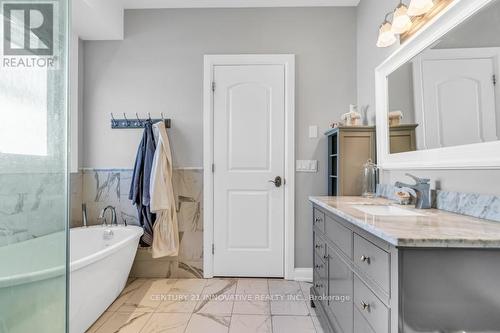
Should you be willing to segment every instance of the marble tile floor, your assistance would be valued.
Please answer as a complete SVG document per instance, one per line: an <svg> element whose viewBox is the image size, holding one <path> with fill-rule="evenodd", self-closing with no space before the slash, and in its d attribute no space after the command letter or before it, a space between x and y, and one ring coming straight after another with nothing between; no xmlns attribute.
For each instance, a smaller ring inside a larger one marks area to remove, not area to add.
<svg viewBox="0 0 500 333"><path fill-rule="evenodd" d="M310 283L304 282L287 281L279 279L131 279L119 297L86 333L236 333L255 333L259 332L288 333L314 333L322 331L314 309L310 308L309 295Z"/></svg>

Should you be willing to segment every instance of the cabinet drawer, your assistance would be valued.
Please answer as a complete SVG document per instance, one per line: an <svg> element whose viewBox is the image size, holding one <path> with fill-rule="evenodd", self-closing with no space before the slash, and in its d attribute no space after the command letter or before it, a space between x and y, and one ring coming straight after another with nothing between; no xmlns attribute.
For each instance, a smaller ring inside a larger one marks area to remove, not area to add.
<svg viewBox="0 0 500 333"><path fill-rule="evenodd" d="M313 286L319 296L322 297L326 296L327 288L326 284L327 282L325 277L321 277L320 275L314 274L313 277ZM320 302L322 301L320 300L319 300Z"/></svg>
<svg viewBox="0 0 500 333"><path fill-rule="evenodd" d="M378 284L385 292L389 293L390 285L390 254L360 236L356 234L354 236L354 261L358 267Z"/></svg>
<svg viewBox="0 0 500 333"><path fill-rule="evenodd" d="M318 256L319 256L323 261L326 254L326 242L320 237L318 235L315 231L314 234L314 254Z"/></svg>
<svg viewBox="0 0 500 333"><path fill-rule="evenodd" d="M353 287L353 274L350 267L344 262L336 251L328 247L328 259L327 270L328 286L327 291L330 298L328 305L328 309L335 317L343 333L353 333L353 307L352 303Z"/></svg>
<svg viewBox="0 0 500 333"><path fill-rule="evenodd" d="M359 278L355 277L354 280L354 307L357 309L370 325L375 333L389 333L389 310ZM355 332L359 332L356 329Z"/></svg>
<svg viewBox="0 0 500 333"><path fill-rule="evenodd" d="M313 226L316 226L320 231L324 232L325 230L325 213L320 210L316 208L314 208L313 213Z"/></svg>
<svg viewBox="0 0 500 333"><path fill-rule="evenodd" d="M314 269L313 267L314 275L313 273L314 279L314 286L319 296L327 296L328 290L327 266L327 262L323 260L323 257L320 258L316 253L314 259ZM326 305L326 297L321 299L318 301Z"/></svg>
<svg viewBox="0 0 500 333"><path fill-rule="evenodd" d="M341 251L345 253L348 257L352 259L353 234L351 230L345 227L338 222L326 215L325 224L325 234L334 244L338 246Z"/></svg>
<svg viewBox="0 0 500 333"><path fill-rule="evenodd" d="M316 254L315 256L314 263L314 274L324 278L326 278L327 274L326 268L326 262Z"/></svg>
<svg viewBox="0 0 500 333"><path fill-rule="evenodd" d="M371 327L356 307L354 309L354 332L357 333L376 333Z"/></svg>

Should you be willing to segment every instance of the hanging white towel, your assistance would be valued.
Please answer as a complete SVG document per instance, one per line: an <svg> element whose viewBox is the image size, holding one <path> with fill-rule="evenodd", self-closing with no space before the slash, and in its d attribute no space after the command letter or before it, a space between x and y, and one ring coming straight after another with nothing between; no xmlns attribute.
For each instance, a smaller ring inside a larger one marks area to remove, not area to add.
<svg viewBox="0 0 500 333"><path fill-rule="evenodd" d="M177 213L172 181L173 174L172 157L169 141L164 122L159 122L153 125L153 130L157 146L154 156L150 182L150 206L151 212L157 213L153 231L152 257L157 258L167 256L177 256L179 249L179 239Z"/></svg>

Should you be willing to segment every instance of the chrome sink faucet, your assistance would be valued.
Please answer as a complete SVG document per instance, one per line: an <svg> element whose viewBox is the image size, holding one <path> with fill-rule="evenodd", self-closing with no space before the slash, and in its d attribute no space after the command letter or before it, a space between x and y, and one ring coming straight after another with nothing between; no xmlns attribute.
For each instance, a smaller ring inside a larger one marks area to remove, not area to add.
<svg viewBox="0 0 500 333"><path fill-rule="evenodd" d="M426 178L420 178L410 174L406 173L407 176L413 178L417 184L412 185L406 184L398 181L395 184L396 187L406 187L411 189L415 191L415 195L416 199L415 208L420 209L431 209L431 198L430 179Z"/></svg>
<svg viewBox="0 0 500 333"><path fill-rule="evenodd" d="M111 227L113 224L118 225L117 220L116 214L116 210L114 206L109 205L102 210L99 216L98 220L103 222L102 225L106 226L107 224L107 222L105 216L107 210L110 209L112 214L111 219L111 225L110 223Z"/></svg>

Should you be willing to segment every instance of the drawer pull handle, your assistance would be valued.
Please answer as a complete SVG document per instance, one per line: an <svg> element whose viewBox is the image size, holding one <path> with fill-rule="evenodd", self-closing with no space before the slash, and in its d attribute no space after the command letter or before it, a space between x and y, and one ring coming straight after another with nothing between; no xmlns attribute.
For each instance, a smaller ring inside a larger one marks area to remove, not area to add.
<svg viewBox="0 0 500 333"><path fill-rule="evenodd" d="M363 301L362 300L361 305L363 310L365 310L369 311L370 307L370 305Z"/></svg>
<svg viewBox="0 0 500 333"><path fill-rule="evenodd" d="M314 246L316 247L314 248L319 249L323 247L323 245L318 244Z"/></svg>
<svg viewBox="0 0 500 333"><path fill-rule="evenodd" d="M370 264L370 257L362 255L360 258L360 260L363 262L367 262L365 263Z"/></svg>
<svg viewBox="0 0 500 333"><path fill-rule="evenodd" d="M323 267L323 265L316 264L318 265L314 266L318 269L322 269Z"/></svg>
<svg viewBox="0 0 500 333"><path fill-rule="evenodd" d="M324 259L326 260L330 258L329 257L328 255L324 255L323 258Z"/></svg>
<svg viewBox="0 0 500 333"><path fill-rule="evenodd" d="M319 217L316 217L315 220L316 223L318 223L322 221L323 220Z"/></svg>
<svg viewBox="0 0 500 333"><path fill-rule="evenodd" d="M322 285L320 284L315 284L315 286L317 289L322 288Z"/></svg>

